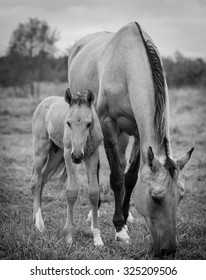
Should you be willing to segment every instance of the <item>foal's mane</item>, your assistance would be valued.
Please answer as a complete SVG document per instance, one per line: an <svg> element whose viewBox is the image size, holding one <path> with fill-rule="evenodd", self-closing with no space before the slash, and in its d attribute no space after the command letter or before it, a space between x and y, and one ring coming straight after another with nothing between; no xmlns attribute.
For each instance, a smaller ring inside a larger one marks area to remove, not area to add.
<svg viewBox="0 0 206 280"><path fill-rule="evenodd" d="M72 105L76 105L80 106L83 105L87 105L89 107L88 101L87 97L88 91L82 91L80 92L71 94L73 95Z"/></svg>
<svg viewBox="0 0 206 280"><path fill-rule="evenodd" d="M157 136L157 139L160 143L162 148L164 148L163 141L164 143L165 133L165 122L164 113L166 101L165 84L164 72L160 58L154 45L151 41L152 40L145 40L140 26L136 21L135 23L138 28L145 47L151 68L154 86L154 92L155 106L154 125Z"/></svg>

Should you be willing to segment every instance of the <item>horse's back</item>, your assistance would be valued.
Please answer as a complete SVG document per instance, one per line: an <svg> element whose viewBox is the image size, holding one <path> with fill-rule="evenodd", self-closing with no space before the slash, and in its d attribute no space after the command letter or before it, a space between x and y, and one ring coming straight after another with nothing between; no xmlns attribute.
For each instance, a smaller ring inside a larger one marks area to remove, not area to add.
<svg viewBox="0 0 206 280"><path fill-rule="evenodd" d="M135 72L138 66L137 80L141 72L141 68L143 64L147 63L147 69L149 71L149 79L151 79L151 72L143 43L138 29L135 23L130 23L115 33L105 32L101 32L89 35L77 41L71 49L68 62L68 77L70 89L75 92L85 89L91 89L97 96L100 91L111 91L111 93L119 93L124 92L124 95L127 90L127 81L130 75L132 77L133 66L134 64ZM146 39L150 39L148 35L143 30L143 33ZM123 95L124 101L128 103L128 96L124 96Z"/></svg>
<svg viewBox="0 0 206 280"><path fill-rule="evenodd" d="M98 73L99 63L103 51L105 47L111 39L114 33L106 32L93 33L95 34L88 35L76 42L71 49L68 61L68 76L69 84L71 91L76 92L83 90L88 89L92 90L96 95L98 94L99 82L99 77Z"/></svg>

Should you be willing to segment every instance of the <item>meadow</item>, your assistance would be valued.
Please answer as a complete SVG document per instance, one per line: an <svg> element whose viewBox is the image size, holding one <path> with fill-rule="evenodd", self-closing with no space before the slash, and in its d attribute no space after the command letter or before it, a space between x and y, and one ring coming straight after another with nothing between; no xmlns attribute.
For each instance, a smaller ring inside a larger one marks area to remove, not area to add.
<svg viewBox="0 0 206 280"><path fill-rule="evenodd" d="M102 191L103 202L100 211L100 223L102 238L105 245L101 248L96 248L93 244L93 239L90 229L90 224L86 221L90 206L84 166L82 164L78 169L79 196L75 206L74 215L75 224L73 245L67 247L64 240L63 229L66 218L66 208L65 189L57 183L59 178L55 178L45 186L42 199L42 213L46 228L45 233L40 233L35 229L32 219L32 197L29 187L29 180L32 168L32 140L31 129L32 115L39 101L49 95L63 95L66 84L42 84L40 100L36 100L29 98L15 97L11 91L0 89L0 223L0 259L69 259L73 260L84 259L104 259L108 260L131 259L155 259L151 246L151 237L147 230L143 219L136 211L131 200L131 210L136 222L128 224L131 244L126 246L114 239L115 231L112 222L114 207L113 195L107 185L109 173L108 165L103 146L100 147L101 166L100 173L100 183ZM206 120L206 89L187 88L169 90L171 117L171 138L174 157L182 155L194 146L195 150L184 172L188 176L186 193L178 208L177 217L177 235L178 245L175 259L206 259Z"/></svg>

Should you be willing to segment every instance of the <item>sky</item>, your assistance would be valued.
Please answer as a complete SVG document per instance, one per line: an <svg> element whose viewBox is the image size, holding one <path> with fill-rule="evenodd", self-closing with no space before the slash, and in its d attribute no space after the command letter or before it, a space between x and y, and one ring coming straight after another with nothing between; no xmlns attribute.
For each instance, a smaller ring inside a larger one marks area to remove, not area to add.
<svg viewBox="0 0 206 280"><path fill-rule="evenodd" d="M59 50L59 54L66 52L66 49L72 45L75 41L88 34L100 31L109 31L116 32L122 27L130 22L135 21L139 22L142 27L150 36L158 47L161 55L166 56L174 55L177 50L187 57L201 57L206 59L206 0L107 0L0 0L0 56L5 55L7 50L12 33L19 23L23 23L27 22L29 18L37 18L41 20L45 20L52 29L56 29L60 38L56 45Z"/></svg>

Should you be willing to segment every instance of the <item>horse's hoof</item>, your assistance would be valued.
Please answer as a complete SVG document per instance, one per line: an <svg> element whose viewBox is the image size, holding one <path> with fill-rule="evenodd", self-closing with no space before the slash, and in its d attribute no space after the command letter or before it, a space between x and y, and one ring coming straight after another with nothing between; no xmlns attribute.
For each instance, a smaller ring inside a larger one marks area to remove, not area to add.
<svg viewBox="0 0 206 280"><path fill-rule="evenodd" d="M72 245L73 241L72 237L70 236L68 236L64 239L66 239L66 243L68 247L69 246Z"/></svg>
<svg viewBox="0 0 206 280"><path fill-rule="evenodd" d="M42 218L41 209L39 208L34 217L35 227L42 233L44 230L44 222Z"/></svg>
<svg viewBox="0 0 206 280"><path fill-rule="evenodd" d="M94 241L94 245L98 247L100 247L104 246L104 244L101 238L100 236L100 238L96 238Z"/></svg>
<svg viewBox="0 0 206 280"><path fill-rule="evenodd" d="M36 219L35 226L39 232L43 233L45 228L44 225L44 224L43 220L39 219Z"/></svg>
<svg viewBox="0 0 206 280"><path fill-rule="evenodd" d="M39 232L43 233L45 228L44 229L44 224L38 223L36 223L35 226Z"/></svg>
<svg viewBox="0 0 206 280"><path fill-rule="evenodd" d="M103 246L104 244L101 238L100 232L99 228L94 228L92 224L91 228L92 234L93 232L94 244L96 246Z"/></svg>
<svg viewBox="0 0 206 280"><path fill-rule="evenodd" d="M123 243L129 244L130 242L130 240L126 230L125 226L124 226L121 231L117 232L116 231L115 240L125 242Z"/></svg>
<svg viewBox="0 0 206 280"><path fill-rule="evenodd" d="M129 212L127 220L128 222L133 223L135 222L135 220L132 214L130 213L132 212Z"/></svg>

